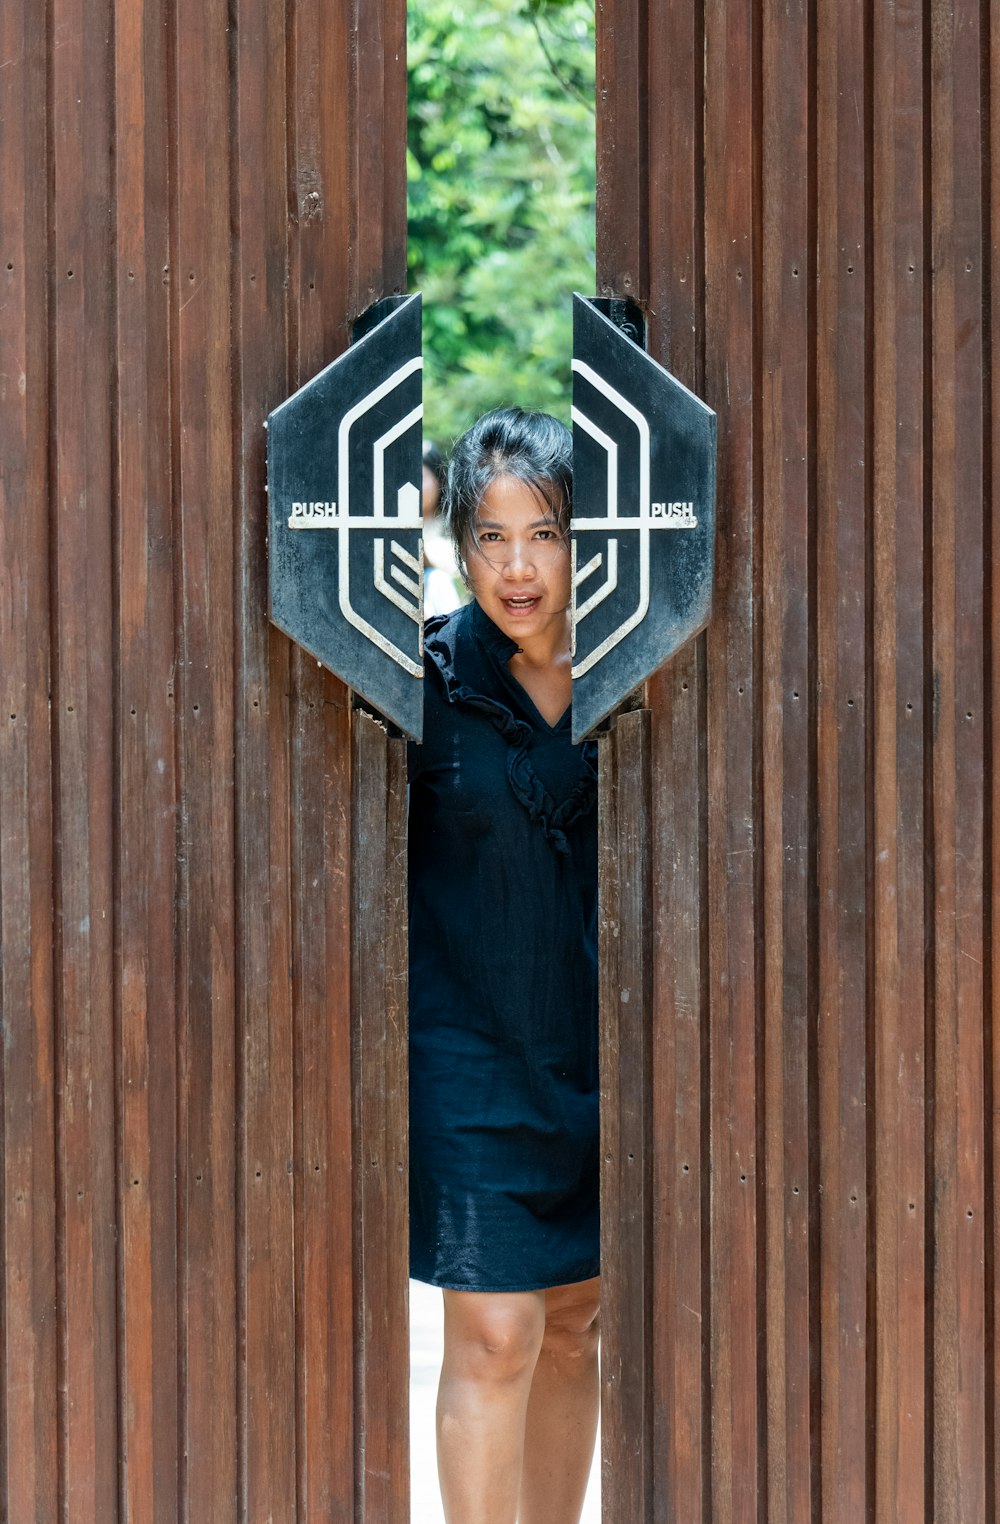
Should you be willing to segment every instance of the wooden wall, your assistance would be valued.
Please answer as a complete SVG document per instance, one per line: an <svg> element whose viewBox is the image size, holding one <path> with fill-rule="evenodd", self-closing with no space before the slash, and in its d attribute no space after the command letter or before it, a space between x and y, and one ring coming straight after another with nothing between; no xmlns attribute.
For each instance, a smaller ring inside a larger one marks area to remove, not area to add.
<svg viewBox="0 0 1000 1524"><path fill-rule="evenodd" d="M621 1343L605 1373L605 1490L627 1485L634 1505L605 1517L709 1524L981 1524L997 1514L997 1071L994 876L1000 866L993 702L1000 698L994 485L1000 463L991 363L998 335L1000 256L1000 7L975 0L702 0L692 5L616 0L598 14L598 288L648 306L652 349L719 413L719 541L715 616L708 633L649 685L646 717L629 715L603 758L609 917L649 896L641 936L631 921L605 996L605 1028L627 1055L633 1096L648 1085L652 1107L606 1136L608 1321ZM645 766L651 831L645 843L628 831ZM648 988L645 1026L614 1003ZM608 1099L621 1077L606 1065Z"/></svg>
<svg viewBox="0 0 1000 1524"><path fill-rule="evenodd" d="M0 1515L11 1524L405 1519L405 1415L392 1408L406 1325L384 1253L401 1226L390 1180L405 1167L375 1052L402 1006L373 952L373 927L398 928L400 760L332 682L266 625L262 417L346 343L352 316L405 281L403 0L6 0L0 10L0 991L3 1024L0 1336ZM992 390L1000 220L1000 11L995 1L605 0L599 6L599 290L646 304L653 348L720 413L720 526L716 616L707 634L649 686L647 710L623 718L603 757L606 939L606 1516L617 1524L978 1524L997 1516L997 1240L993 721L995 600L992 482L1000 469ZM350 871L374 831L385 876ZM360 1020L368 988L389 994L372 1030Z"/></svg>
<svg viewBox="0 0 1000 1524"><path fill-rule="evenodd" d="M395 0L6 0L0 10L0 1008L3 1024L0 1226L0 1516L10 1524L385 1520L405 1518L405 1405L401 1459L385 1459L395 1415L376 1398L389 1332L367 1293L380 1269L352 1227L358 1129L378 1104L378 1087L351 1121L351 717L347 693L267 626L263 420L268 410L345 346L354 315L405 283L405 3ZM368 1179L402 1167L375 1152L366 1162Z"/></svg>

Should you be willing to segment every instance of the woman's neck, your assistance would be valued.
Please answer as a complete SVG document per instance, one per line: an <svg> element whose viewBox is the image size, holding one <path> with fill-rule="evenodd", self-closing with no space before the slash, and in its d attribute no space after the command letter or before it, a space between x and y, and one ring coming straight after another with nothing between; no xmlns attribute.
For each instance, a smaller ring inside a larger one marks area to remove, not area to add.
<svg viewBox="0 0 1000 1524"><path fill-rule="evenodd" d="M568 612L564 623L543 631L523 642L511 660L511 667L526 668L541 670L569 665L570 657L570 626Z"/></svg>

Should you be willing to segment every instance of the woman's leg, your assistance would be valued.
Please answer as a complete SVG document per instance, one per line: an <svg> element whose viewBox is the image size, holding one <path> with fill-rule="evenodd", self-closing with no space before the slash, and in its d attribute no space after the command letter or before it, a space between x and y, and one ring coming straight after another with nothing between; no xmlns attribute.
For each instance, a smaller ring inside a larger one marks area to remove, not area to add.
<svg viewBox="0 0 1000 1524"><path fill-rule="evenodd" d="M535 1368L528 1405L518 1524L578 1524L592 1461L599 1411L599 1278L546 1291L546 1322L540 1353Z"/></svg>
<svg viewBox="0 0 1000 1524"><path fill-rule="evenodd" d="M437 1407L438 1463L446 1524L515 1524L521 1479L527 1405L546 1322L546 1292L488 1293L445 1291L444 1355Z"/></svg>

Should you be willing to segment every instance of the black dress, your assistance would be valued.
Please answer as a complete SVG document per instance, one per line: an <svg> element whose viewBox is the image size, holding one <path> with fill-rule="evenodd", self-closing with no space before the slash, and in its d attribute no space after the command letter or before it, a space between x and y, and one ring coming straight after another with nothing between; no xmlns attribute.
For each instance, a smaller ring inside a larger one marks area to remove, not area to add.
<svg viewBox="0 0 1000 1524"><path fill-rule="evenodd" d="M425 743L410 746L410 1057L411 1275L453 1290L524 1291L580 1281L598 1274L597 876L595 748L572 745L569 712L553 727L546 723L506 665L517 648L475 603L426 625Z"/></svg>

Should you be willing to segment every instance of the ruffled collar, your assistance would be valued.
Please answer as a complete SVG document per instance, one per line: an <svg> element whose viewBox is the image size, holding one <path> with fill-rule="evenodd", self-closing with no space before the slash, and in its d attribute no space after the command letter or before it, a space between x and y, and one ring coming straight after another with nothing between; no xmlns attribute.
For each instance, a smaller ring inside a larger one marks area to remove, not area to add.
<svg viewBox="0 0 1000 1524"><path fill-rule="evenodd" d="M532 766L528 749L533 727L487 691L500 687L512 693L515 681L507 665L519 646L499 629L475 601L451 615L430 619L425 628L424 653L440 675L447 701L485 714L508 745L507 774L511 790L557 851L569 855L570 848L566 832L575 822L595 807L597 794L596 747L591 742L581 746L583 769L580 778L563 803L556 805Z"/></svg>

